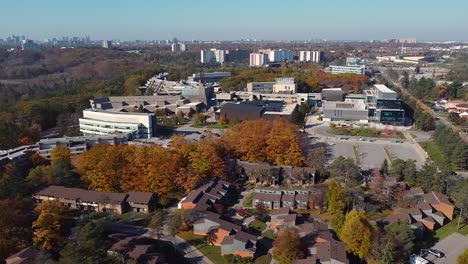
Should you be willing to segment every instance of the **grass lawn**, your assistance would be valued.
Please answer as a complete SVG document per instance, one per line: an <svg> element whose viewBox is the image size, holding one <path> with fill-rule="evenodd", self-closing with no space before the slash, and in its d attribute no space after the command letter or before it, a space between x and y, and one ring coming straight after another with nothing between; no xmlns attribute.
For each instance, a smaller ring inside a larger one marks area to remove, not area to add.
<svg viewBox="0 0 468 264"><path fill-rule="evenodd" d="M447 163L447 161L444 155L437 144L435 142L431 141L427 141L425 142L421 142L420 144L423 148L428 154L431 159L437 164L435 165L443 165Z"/></svg>
<svg viewBox="0 0 468 264"><path fill-rule="evenodd" d="M274 240L275 238L275 234L273 230L271 229L268 230L264 232L263 232L261 236L265 238L270 238L268 239Z"/></svg>
<svg viewBox="0 0 468 264"><path fill-rule="evenodd" d="M199 124L192 124L191 127L198 128L203 128L207 125Z"/></svg>
<svg viewBox="0 0 468 264"><path fill-rule="evenodd" d="M226 125L214 124L210 124L212 125L208 125L207 128L216 129L223 129L231 127L231 125Z"/></svg>
<svg viewBox="0 0 468 264"><path fill-rule="evenodd" d="M254 193L249 194L246 198L245 198L243 202L243 206L247 208L251 208L253 205L253 199Z"/></svg>
<svg viewBox="0 0 468 264"><path fill-rule="evenodd" d="M252 222L249 225L249 227L258 231L261 232L266 228L266 224L265 223L258 220L256 220Z"/></svg>
<svg viewBox="0 0 468 264"><path fill-rule="evenodd" d="M458 218L456 218L453 220L448 224L436 230L434 236L436 238L440 241L454 232L457 232L467 237L468 233L468 224L463 225L462 223L459 228L461 229L457 230Z"/></svg>
<svg viewBox="0 0 468 264"><path fill-rule="evenodd" d="M192 245L197 248L200 252L210 259L213 263L218 264L225 264L224 258L221 255L221 248L218 246L210 245L206 244L205 237L200 235L193 234L193 232L191 231L187 231L185 232L181 232L177 235L186 240Z"/></svg>
<svg viewBox="0 0 468 264"><path fill-rule="evenodd" d="M272 260L272 256L269 254L265 255L259 257L255 260L254 264L270 264Z"/></svg>

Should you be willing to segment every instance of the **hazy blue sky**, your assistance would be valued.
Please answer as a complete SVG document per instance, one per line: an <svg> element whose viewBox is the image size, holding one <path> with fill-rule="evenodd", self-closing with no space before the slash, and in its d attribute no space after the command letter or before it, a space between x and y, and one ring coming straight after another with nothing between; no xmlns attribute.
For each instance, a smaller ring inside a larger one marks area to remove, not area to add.
<svg viewBox="0 0 468 264"><path fill-rule="evenodd" d="M233 39L248 38L285 40L290 39L309 39L314 38L358 40L414 37L424 40L468 40L468 0L278 0L117 0L0 0L0 38L15 34L24 34L34 39L66 35L84 36L88 34L94 39L167 39L175 36L181 39Z"/></svg>

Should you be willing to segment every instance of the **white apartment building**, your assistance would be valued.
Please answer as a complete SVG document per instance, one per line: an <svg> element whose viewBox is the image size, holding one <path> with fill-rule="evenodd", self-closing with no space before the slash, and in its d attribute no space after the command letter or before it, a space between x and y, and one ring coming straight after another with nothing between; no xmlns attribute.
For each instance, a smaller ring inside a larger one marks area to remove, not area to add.
<svg viewBox="0 0 468 264"><path fill-rule="evenodd" d="M183 43L173 43L171 46L172 53L173 52L181 52L185 51L185 44Z"/></svg>
<svg viewBox="0 0 468 264"><path fill-rule="evenodd" d="M268 55L264 53L251 53L250 56L250 61L249 65L252 67L260 67L268 63Z"/></svg>
<svg viewBox="0 0 468 264"><path fill-rule="evenodd" d="M322 61L324 56L322 51L300 51L300 53L299 60L303 62L313 62L318 63Z"/></svg>
<svg viewBox="0 0 468 264"><path fill-rule="evenodd" d="M99 135L128 134L129 139L142 138L151 138L154 134L156 126L156 119L155 114L151 113L116 112L93 109L83 110L83 117L79 119L80 132L85 136L92 135Z"/></svg>
<svg viewBox="0 0 468 264"><path fill-rule="evenodd" d="M226 55L226 51L225 50L211 49L209 50L201 50L201 63L218 63L223 64L225 60Z"/></svg>
<svg viewBox="0 0 468 264"><path fill-rule="evenodd" d="M271 50L269 53L269 61L272 62L278 62L291 61L294 59L293 52L290 50L284 50L280 49L278 50Z"/></svg>

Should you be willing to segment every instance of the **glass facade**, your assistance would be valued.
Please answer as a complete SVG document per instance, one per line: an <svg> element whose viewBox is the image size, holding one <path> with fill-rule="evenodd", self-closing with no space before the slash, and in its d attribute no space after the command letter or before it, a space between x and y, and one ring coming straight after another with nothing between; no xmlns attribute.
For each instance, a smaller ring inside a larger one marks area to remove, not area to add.
<svg viewBox="0 0 468 264"><path fill-rule="evenodd" d="M402 123L404 119L404 111L390 111L382 110L380 114L380 122L384 122L383 123L387 122L398 123Z"/></svg>

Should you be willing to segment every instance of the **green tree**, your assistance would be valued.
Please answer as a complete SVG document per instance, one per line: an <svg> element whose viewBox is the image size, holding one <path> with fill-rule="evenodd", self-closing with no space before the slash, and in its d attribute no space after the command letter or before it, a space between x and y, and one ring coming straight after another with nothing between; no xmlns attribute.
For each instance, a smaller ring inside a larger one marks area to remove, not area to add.
<svg viewBox="0 0 468 264"><path fill-rule="evenodd" d="M383 175L388 175L389 170L388 161L389 160L385 159L384 160L381 166L380 171Z"/></svg>
<svg viewBox="0 0 468 264"><path fill-rule="evenodd" d="M415 236L413 231L410 225L406 222L399 221L388 225L385 227L385 231L393 238L395 242L396 252L398 252L398 257L397 257L400 262L405 263L414 249L415 243Z"/></svg>
<svg viewBox="0 0 468 264"><path fill-rule="evenodd" d="M410 78L409 80L409 75L407 71L404 71L403 74L403 76L401 80L401 84L403 88L407 89L409 88Z"/></svg>
<svg viewBox="0 0 468 264"><path fill-rule="evenodd" d="M165 214L163 211L157 211L155 212L154 212L148 225L148 228L152 229L156 235L159 240L161 233L163 230L163 229Z"/></svg>
<svg viewBox="0 0 468 264"><path fill-rule="evenodd" d="M348 253L349 252L356 255L362 259L367 255L371 246L371 241L372 235L374 231L374 227L370 223L368 218L365 212L359 211L353 209L351 212L346 215L344 224L339 237L346 245Z"/></svg>
<svg viewBox="0 0 468 264"><path fill-rule="evenodd" d="M78 232L78 236L75 238L72 237L64 248L60 253L61 256L59 262L61 264L68 264L81 263L85 264L104 263L113 263L112 258L107 253L107 248L110 246L107 239L107 235L104 230L105 230L104 223L98 220L99 221L92 221L81 227Z"/></svg>
<svg viewBox="0 0 468 264"><path fill-rule="evenodd" d="M332 214L342 214L345 208L345 197L342 188L337 180L331 180L327 185L327 195L326 193L327 201L327 211Z"/></svg>
<svg viewBox="0 0 468 264"><path fill-rule="evenodd" d="M386 264L391 264L395 263L394 255L395 255L394 249L392 243L387 243L383 249L382 254L381 263Z"/></svg>

